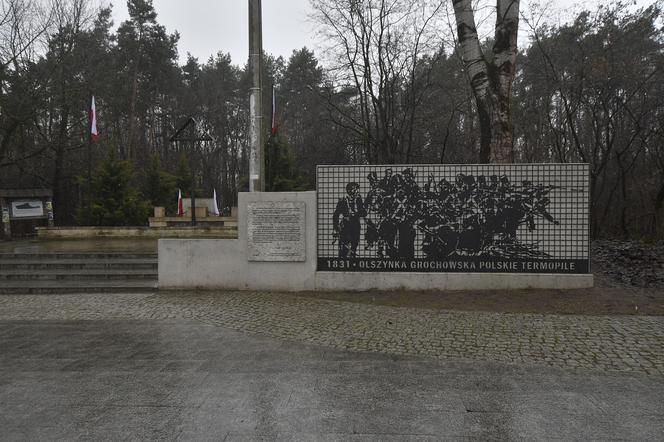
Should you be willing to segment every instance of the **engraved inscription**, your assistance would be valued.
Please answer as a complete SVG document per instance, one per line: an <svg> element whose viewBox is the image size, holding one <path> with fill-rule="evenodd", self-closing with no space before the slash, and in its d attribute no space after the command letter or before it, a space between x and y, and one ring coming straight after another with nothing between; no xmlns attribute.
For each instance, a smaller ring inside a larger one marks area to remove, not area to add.
<svg viewBox="0 0 664 442"><path fill-rule="evenodd" d="M305 261L305 246L304 242L305 228L305 202L255 202L247 204L247 225L248 257L249 261Z"/></svg>

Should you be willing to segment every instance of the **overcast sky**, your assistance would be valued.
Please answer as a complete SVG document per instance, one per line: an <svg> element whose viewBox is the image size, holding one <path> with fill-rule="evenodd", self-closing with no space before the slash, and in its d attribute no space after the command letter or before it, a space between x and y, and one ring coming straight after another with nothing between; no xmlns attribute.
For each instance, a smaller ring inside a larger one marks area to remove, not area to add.
<svg viewBox="0 0 664 442"><path fill-rule="evenodd" d="M244 65L248 57L248 0L153 0L154 7L158 15L157 20L170 33L176 30L181 34L178 46L181 61L185 59L188 51L203 63L210 56L220 51L230 53L234 64ZM307 18L309 11L309 0L262 0L263 16L263 47L266 52L288 58L293 50L305 46L313 48L313 29ZM116 27L128 17L125 0L113 0L113 16Z"/></svg>
<svg viewBox="0 0 664 442"><path fill-rule="evenodd" d="M244 65L248 56L248 0L152 0L158 16L157 21L171 33L177 30L181 34L178 46L181 63L185 60L187 51L203 62L218 52L230 53L234 64ZM308 18L310 11L309 0L262 0L263 16L263 45L266 52L277 56L281 55L288 58L294 49L299 49L306 46L313 50L318 49L314 35L314 28ZM553 0L541 2L550 5L554 5L550 15L558 18L574 10L578 0ZM128 18L125 0L113 0L113 12L115 27ZM596 3L606 3L606 1L598 0L585 2L587 8L593 10ZM636 0L639 5L651 4L654 0Z"/></svg>

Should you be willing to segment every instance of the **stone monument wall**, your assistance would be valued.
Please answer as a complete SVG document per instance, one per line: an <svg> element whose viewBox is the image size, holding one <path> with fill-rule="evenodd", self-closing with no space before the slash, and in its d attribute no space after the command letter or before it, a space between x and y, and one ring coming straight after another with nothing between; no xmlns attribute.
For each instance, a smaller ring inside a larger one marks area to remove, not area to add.
<svg viewBox="0 0 664 442"><path fill-rule="evenodd" d="M316 192L290 192L268 193L239 193L238 239L215 240L211 239L159 239L159 287L165 289L215 288L296 291L313 290L315 286L316 254Z"/></svg>
<svg viewBox="0 0 664 442"><path fill-rule="evenodd" d="M159 241L159 286L163 289L235 289L289 291L326 290L349 291L376 290L466 290L548 288L563 289L593 287L589 264L588 195L588 169L586 165L547 164L543 165L491 165L321 166L318 171L317 192L239 193L238 239L228 240L163 239Z"/></svg>

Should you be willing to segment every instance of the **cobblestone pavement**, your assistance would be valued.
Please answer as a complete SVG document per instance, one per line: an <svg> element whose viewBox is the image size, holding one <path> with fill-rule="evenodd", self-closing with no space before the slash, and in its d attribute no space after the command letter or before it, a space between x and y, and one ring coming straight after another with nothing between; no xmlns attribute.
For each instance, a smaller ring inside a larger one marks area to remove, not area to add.
<svg viewBox="0 0 664 442"><path fill-rule="evenodd" d="M352 351L513 363L540 364L561 368L581 368L605 371L637 372L664 376L664 317L628 316L575 316L443 311L409 308L400 308L302 298L278 293L256 292L182 292L184 293L71 295L0 295L0 320L15 320L188 319L235 330Z"/></svg>

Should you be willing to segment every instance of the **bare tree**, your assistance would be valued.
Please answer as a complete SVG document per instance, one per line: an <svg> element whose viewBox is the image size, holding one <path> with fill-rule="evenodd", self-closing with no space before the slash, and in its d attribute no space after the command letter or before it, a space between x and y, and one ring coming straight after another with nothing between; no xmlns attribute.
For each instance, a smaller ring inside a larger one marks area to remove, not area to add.
<svg viewBox="0 0 664 442"><path fill-rule="evenodd" d="M440 47L439 36L433 31L443 3L420 0L311 0L315 20L322 25L321 33L330 47L333 65L329 72L335 79L341 89L353 92L345 107L329 102L335 107L336 123L355 134L356 144L363 149L364 156L368 162L388 162L409 161L412 155L414 122L427 88L430 69L422 70L420 61L426 56L436 56Z"/></svg>
<svg viewBox="0 0 664 442"><path fill-rule="evenodd" d="M8 68L18 69L22 63L33 58L35 47L41 36L45 34L51 22L52 13L46 13L39 3L32 0L1 0L0 5L0 68L3 72Z"/></svg>
<svg viewBox="0 0 664 442"><path fill-rule="evenodd" d="M512 85L514 81L516 69L517 40L520 0L496 0L496 20L494 37L490 55L484 52L479 39L472 0L452 0L456 19L459 50L463 60L475 98L480 124L480 162L512 162L514 158L513 149L514 134L511 116L511 107Z"/></svg>
<svg viewBox="0 0 664 442"><path fill-rule="evenodd" d="M7 158L10 141L23 121L29 120L33 113L17 114L9 114L5 104L6 78L12 73L16 75L22 75L28 64L34 60L41 37L46 34L52 20L52 13L47 13L38 2L31 0L0 0L0 165L7 162ZM26 102L30 97L26 96L21 99Z"/></svg>

